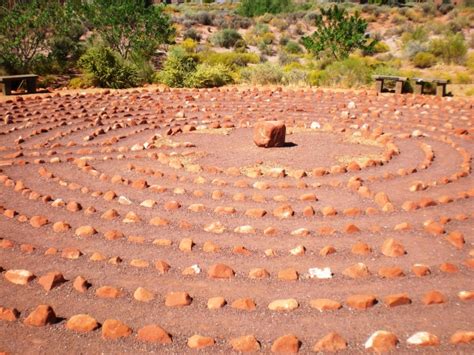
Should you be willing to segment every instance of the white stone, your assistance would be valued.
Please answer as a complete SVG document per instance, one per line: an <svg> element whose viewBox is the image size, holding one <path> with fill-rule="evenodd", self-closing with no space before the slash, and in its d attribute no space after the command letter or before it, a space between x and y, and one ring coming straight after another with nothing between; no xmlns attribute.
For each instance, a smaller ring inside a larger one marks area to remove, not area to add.
<svg viewBox="0 0 474 355"><path fill-rule="evenodd" d="M118 201L120 204L125 205L130 205L132 204L132 200L131 202L127 197L123 196L119 196Z"/></svg>
<svg viewBox="0 0 474 355"><path fill-rule="evenodd" d="M321 127L320 123L316 121L313 121L310 126L311 129L320 129Z"/></svg>
<svg viewBox="0 0 474 355"><path fill-rule="evenodd" d="M308 271L310 278L327 279L331 279L333 275L331 270L329 267L325 267L323 268L310 268Z"/></svg>

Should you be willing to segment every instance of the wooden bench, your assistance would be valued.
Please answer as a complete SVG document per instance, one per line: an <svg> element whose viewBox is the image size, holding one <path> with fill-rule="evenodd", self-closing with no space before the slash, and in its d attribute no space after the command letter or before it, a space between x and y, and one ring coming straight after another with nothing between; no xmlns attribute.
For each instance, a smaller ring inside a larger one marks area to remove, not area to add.
<svg viewBox="0 0 474 355"><path fill-rule="evenodd" d="M415 82L415 94L423 94L424 92L424 87L426 83L435 84L436 84L436 95L442 97L446 96L446 86L449 82L448 80L438 79L412 78Z"/></svg>
<svg viewBox="0 0 474 355"><path fill-rule="evenodd" d="M26 82L27 93L36 93L36 86L38 75L32 74L24 74L20 75L2 76L0 78L0 83L3 84L3 91L4 95L11 95L12 89L17 88L25 82Z"/></svg>
<svg viewBox="0 0 474 355"><path fill-rule="evenodd" d="M376 83L376 91L380 94L383 90L384 85L384 81L395 81L395 93L398 94L402 94L403 92L403 87L404 83L409 79L405 77L392 76L376 75L372 77L375 79Z"/></svg>

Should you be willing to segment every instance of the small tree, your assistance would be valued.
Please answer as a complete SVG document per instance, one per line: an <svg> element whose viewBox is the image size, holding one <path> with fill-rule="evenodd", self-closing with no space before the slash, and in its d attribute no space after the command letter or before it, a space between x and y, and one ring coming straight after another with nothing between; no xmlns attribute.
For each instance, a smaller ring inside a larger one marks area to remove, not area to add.
<svg viewBox="0 0 474 355"><path fill-rule="evenodd" d="M377 40L369 40L366 30L368 25L367 21L361 18L357 12L353 15L349 15L344 8L335 5L327 10L321 9L321 14L316 16L315 23L317 28L315 32L310 36L302 38L302 42L307 49L319 57L324 53L328 53L336 60L346 59L353 50L360 49L368 53L372 53Z"/></svg>
<svg viewBox="0 0 474 355"><path fill-rule="evenodd" d="M33 0L24 2L17 2L10 7L0 5L0 66L4 67L8 73L21 73L30 70L39 53L44 53L50 51L50 38L56 33L58 29L56 21L61 15L61 9L59 2L44 0Z"/></svg>
<svg viewBox="0 0 474 355"><path fill-rule="evenodd" d="M174 32L169 16L163 13L163 6L147 6L146 0L92 0L90 1L84 1L84 18L85 22L89 22L98 33L107 46L118 52L123 58L127 59L132 52L139 53L148 59L153 54L159 44L170 42Z"/></svg>

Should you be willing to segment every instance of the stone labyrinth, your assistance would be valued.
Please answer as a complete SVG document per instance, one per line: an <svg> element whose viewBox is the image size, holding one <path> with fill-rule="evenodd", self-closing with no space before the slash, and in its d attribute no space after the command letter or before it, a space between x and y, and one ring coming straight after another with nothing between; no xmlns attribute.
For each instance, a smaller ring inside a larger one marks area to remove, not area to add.
<svg viewBox="0 0 474 355"><path fill-rule="evenodd" d="M279 352L344 351L348 353L372 351L474 352L474 251L473 247L474 189L471 167L474 107L472 100L346 92L228 89L198 91L156 89L16 98L0 103L0 233L0 350L10 353L41 352L190 352L193 347L206 353L246 351ZM261 149L252 142L252 126L262 118L286 122L286 147Z"/></svg>

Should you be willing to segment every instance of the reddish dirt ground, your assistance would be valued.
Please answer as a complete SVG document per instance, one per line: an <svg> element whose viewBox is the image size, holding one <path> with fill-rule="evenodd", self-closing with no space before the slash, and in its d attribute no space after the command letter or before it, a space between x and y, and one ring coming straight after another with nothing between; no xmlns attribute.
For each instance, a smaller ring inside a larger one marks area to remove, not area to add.
<svg viewBox="0 0 474 355"><path fill-rule="evenodd" d="M152 88L130 91L53 94L5 99L0 102L0 329L0 353L193 353L197 334L202 353L230 353L245 350L306 353L338 349L347 354L386 350L401 353L470 353L474 352L473 209L474 186L471 170L474 101L423 96L301 90L257 89L172 90ZM252 125L260 119L285 120L288 147L261 149L252 142ZM98 323L94 330L78 332L77 314L87 314ZM330 299L337 309L319 311L316 299ZM312 276L309 268L330 268L327 280ZM146 325L157 325L165 331L153 333L155 340L143 336ZM45 274L58 272L66 279L51 286ZM212 297L223 297L225 306L209 310L208 303ZM170 292L187 292L186 305L173 306L170 301L182 302ZM277 311L268 305L278 299L291 309ZM392 335L378 333L374 346L365 343L374 332L384 330ZM419 332L429 332L418 336L425 345L414 345L410 337ZM56 317L47 317L41 304L50 306ZM80 291L78 276L88 281L89 287ZM137 295L138 288L151 297L147 302ZM338 337L319 341L333 331ZM389 303L392 295L401 305ZM121 321L115 329L109 320ZM104 285L114 288L104 293Z"/></svg>

